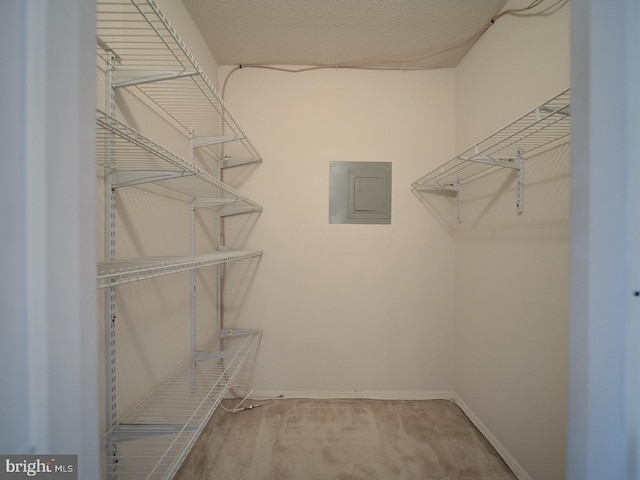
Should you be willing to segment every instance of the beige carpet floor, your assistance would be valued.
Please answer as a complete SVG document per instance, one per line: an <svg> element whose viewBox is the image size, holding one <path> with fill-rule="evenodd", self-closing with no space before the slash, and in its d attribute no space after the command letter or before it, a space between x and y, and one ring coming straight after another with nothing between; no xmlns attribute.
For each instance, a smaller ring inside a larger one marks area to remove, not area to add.
<svg viewBox="0 0 640 480"><path fill-rule="evenodd" d="M515 480L515 476L494 449L454 402L442 400L395 401L358 399L333 400L282 399L261 407L236 413L228 413L219 408L201 435L176 477L180 480L307 480L378 480L404 479L489 480Z"/></svg>

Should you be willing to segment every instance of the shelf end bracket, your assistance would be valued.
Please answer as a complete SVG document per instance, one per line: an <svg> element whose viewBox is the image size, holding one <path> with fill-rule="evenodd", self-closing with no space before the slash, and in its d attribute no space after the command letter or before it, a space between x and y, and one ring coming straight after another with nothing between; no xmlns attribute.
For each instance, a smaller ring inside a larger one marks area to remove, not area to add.
<svg viewBox="0 0 640 480"><path fill-rule="evenodd" d="M119 171L117 170L112 172L111 176L112 180L112 189L131 186L142 184L155 182L193 175L192 173L187 171L143 170Z"/></svg>
<svg viewBox="0 0 640 480"><path fill-rule="evenodd" d="M462 223L462 190L459 178L458 180L457 187L457 219L458 223Z"/></svg>
<svg viewBox="0 0 640 480"><path fill-rule="evenodd" d="M516 204L517 214L520 215L524 212L524 186L525 164L524 160L520 154L518 154L515 160L518 166L517 170L516 185Z"/></svg>
<svg viewBox="0 0 640 480"><path fill-rule="evenodd" d="M179 72L169 71L143 70L116 70L114 72L113 87L117 88L161 81L169 80L197 75L198 72L190 71L177 71Z"/></svg>

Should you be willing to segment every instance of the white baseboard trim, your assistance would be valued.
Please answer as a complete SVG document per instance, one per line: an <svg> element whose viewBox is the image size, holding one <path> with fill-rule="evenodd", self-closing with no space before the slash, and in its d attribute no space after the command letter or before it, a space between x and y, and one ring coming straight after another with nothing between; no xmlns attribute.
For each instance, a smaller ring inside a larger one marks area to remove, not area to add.
<svg viewBox="0 0 640 480"><path fill-rule="evenodd" d="M452 400L460 407L470 420L487 439L511 469L519 480L533 480L524 469L498 440L486 426L461 398L457 393L454 393Z"/></svg>
<svg viewBox="0 0 640 480"><path fill-rule="evenodd" d="M355 391L350 391L253 391L252 397L259 398L264 397L269 398L273 398L281 396L285 398L330 399L357 399L355 398L370 399L399 400L428 400L439 399L454 400L455 393L451 391Z"/></svg>

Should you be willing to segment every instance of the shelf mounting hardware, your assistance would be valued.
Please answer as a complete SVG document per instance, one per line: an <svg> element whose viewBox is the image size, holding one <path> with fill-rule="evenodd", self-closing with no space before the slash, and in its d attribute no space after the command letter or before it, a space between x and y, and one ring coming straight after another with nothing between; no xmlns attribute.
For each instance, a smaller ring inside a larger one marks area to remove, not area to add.
<svg viewBox="0 0 640 480"><path fill-rule="evenodd" d="M199 148L219 144L234 141L241 140L243 137L235 136L212 136L208 137L192 137L192 144L193 148Z"/></svg>
<svg viewBox="0 0 640 480"><path fill-rule="evenodd" d="M236 200L231 198L208 198L200 197L202 198L197 198L190 203L193 209L205 208L223 205L236 202Z"/></svg>
<svg viewBox="0 0 640 480"><path fill-rule="evenodd" d="M164 81L193 76L199 73L194 71L173 72L169 71L141 70L120 70L116 69L113 73L113 87L117 88L142 84L146 84L160 81Z"/></svg>
<svg viewBox="0 0 640 480"><path fill-rule="evenodd" d="M234 167L257 163L261 163L261 160L251 159L221 159L219 162L221 170L222 169L230 168Z"/></svg>
<svg viewBox="0 0 640 480"><path fill-rule="evenodd" d="M112 188L119 188L124 187L173 179L188 176L193 176L194 173L186 171L134 171L130 170L126 171L112 171Z"/></svg>
<svg viewBox="0 0 640 480"><path fill-rule="evenodd" d="M516 204L517 214L520 215L524 212L524 182L525 164L524 159L519 154L515 160L518 166L516 181Z"/></svg>

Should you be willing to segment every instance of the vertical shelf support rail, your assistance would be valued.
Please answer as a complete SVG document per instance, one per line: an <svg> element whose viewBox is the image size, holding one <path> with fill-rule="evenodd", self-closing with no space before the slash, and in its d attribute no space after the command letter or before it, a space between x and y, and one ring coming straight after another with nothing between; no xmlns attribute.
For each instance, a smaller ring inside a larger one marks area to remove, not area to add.
<svg viewBox="0 0 640 480"><path fill-rule="evenodd" d="M524 212L524 187L525 165L524 159L519 152L516 157L515 161L518 166L516 182L516 204L517 214L520 215Z"/></svg>
<svg viewBox="0 0 640 480"><path fill-rule="evenodd" d="M113 428L117 421L116 396L116 286L109 286L105 291L105 347L106 357L105 366L106 426L107 430ZM105 261L110 261L114 259L116 254L116 214L115 191L112 185L112 171L108 170L104 178L104 224L105 228L104 257ZM107 68L105 74L105 102L108 118L113 118L115 110L115 91L112 85L116 59L115 54L109 53ZM104 132L105 137L105 165L115 165L115 135L110 132ZM117 480L117 446L110 442L107 446L107 457L114 460L110 463L114 466L108 471L108 480Z"/></svg>
<svg viewBox="0 0 640 480"><path fill-rule="evenodd" d="M196 274L195 270L191 270L190 275L190 287L191 309L190 329L191 347L191 351L192 355L195 355L197 348L197 295ZM190 234L189 232L190 240L190 254L196 254L196 208L194 204L195 200L189 205L190 215ZM191 164L194 164L194 150L193 146L194 140L193 130L190 139L190 160Z"/></svg>

